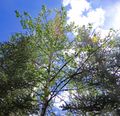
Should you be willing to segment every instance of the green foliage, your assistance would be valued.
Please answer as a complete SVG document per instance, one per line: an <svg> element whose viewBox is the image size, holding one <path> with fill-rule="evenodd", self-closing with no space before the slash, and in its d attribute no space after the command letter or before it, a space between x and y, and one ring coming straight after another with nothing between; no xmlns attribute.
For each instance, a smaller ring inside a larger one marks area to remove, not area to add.
<svg viewBox="0 0 120 116"><path fill-rule="evenodd" d="M73 113L87 115L87 114L92 115L107 115L108 112L115 115L119 115L120 101L119 96L120 98L119 89L120 85L119 81L120 77L119 71L119 65L120 49L119 43L117 42L119 39L119 37L116 37L111 40L110 39L103 43L102 47L101 47L89 58L90 59L85 62L83 72L78 75L73 79L72 84L76 89L71 96L71 100L64 106L63 105L63 109L67 110ZM95 44L90 47L92 47L96 46ZM89 50L86 52L90 52ZM103 46L104 44L104 48Z"/></svg>
<svg viewBox="0 0 120 116"><path fill-rule="evenodd" d="M10 115L20 115L22 112L23 116L24 114L28 115L27 114L36 110L38 106L37 105L36 99L34 97L34 92L33 92L34 88L37 84L37 80L35 72L35 66L31 63L33 56L32 51L33 50L28 47L30 43L29 38L21 36L23 37L20 38L15 40L15 41L3 43L0 44L0 86L0 114L1 116Z"/></svg>
<svg viewBox="0 0 120 116"><path fill-rule="evenodd" d="M87 28L86 26L80 27L75 25L74 22L70 24L67 24L66 12L64 6L59 10L48 10L44 5L41 11L37 17L33 19L26 11L22 14L15 10L16 15L20 20L21 26L23 27L25 34L17 33L11 38L10 42L0 44L0 100L1 98L0 109L1 115L27 115L31 113L35 112L39 115L44 116L48 114L53 115L52 109L54 104L54 99L58 94L66 89L70 93L75 95L74 100L72 95L69 104L65 107L67 110L79 112L84 114L84 113L88 112L89 108L85 106L85 105L79 108L70 103L79 103L79 100L81 100L79 105L87 103L87 105L91 103L93 108L90 112L92 114L92 110L97 107L92 104L107 98L101 92L108 91L107 97L112 93L116 84L113 77L119 78L110 73L115 71L118 66L112 59L114 55L109 53L108 51L115 48L116 42L108 38L113 38L114 36L109 34L105 39L101 40L99 34L95 33L91 35L92 30L92 26L90 23ZM119 62L118 57L115 56L115 61ZM72 115L69 112L65 115ZM90 93L87 95L86 90ZM114 65L110 65L112 61ZM109 68L110 72L107 70ZM115 65L115 69L113 68ZM116 95L116 91L114 94ZM70 36L73 35L73 37Z"/></svg>

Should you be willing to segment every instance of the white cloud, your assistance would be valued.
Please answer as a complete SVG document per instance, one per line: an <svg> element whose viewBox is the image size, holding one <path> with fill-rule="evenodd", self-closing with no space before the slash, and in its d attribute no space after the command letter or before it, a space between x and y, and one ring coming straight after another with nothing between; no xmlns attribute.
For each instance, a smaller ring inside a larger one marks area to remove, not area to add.
<svg viewBox="0 0 120 116"><path fill-rule="evenodd" d="M106 24L107 28L109 28L120 29L120 2L118 2L113 5L108 6L106 9L106 18L107 26Z"/></svg>
<svg viewBox="0 0 120 116"><path fill-rule="evenodd" d="M86 17L89 23L93 23L95 27L102 26L103 26L105 18L104 15L105 15L105 11L101 8L98 8L94 10L92 9L89 13L88 11L87 17Z"/></svg>
<svg viewBox="0 0 120 116"><path fill-rule="evenodd" d="M63 6L67 6L70 2L70 0L63 0Z"/></svg>
<svg viewBox="0 0 120 116"><path fill-rule="evenodd" d="M120 1L112 3L112 4L108 2L108 5L104 5L103 3L105 3L101 1L101 5L97 6L97 8L93 7L93 3L94 4L92 0L89 2L86 0L63 0L63 5L66 6L70 6L67 8L69 8L67 12L68 22L68 24L72 22L76 23L75 24L80 26L87 25L90 23L93 24L93 30L95 30L95 32L99 32L100 36L102 39L106 38L109 32L110 27L111 28L116 29L114 30L120 29Z"/></svg>
<svg viewBox="0 0 120 116"><path fill-rule="evenodd" d="M111 30L106 29L98 28L95 30L97 31L95 32L100 34L100 38L103 39L107 37L110 31Z"/></svg>
<svg viewBox="0 0 120 116"><path fill-rule="evenodd" d="M105 18L104 20L105 11L101 8L93 9L90 3L88 2L86 1L88 0L63 0L63 5L65 6L70 5L70 9L68 10L67 15L69 19L68 18L68 23L73 22L75 22L75 24L80 26L85 25L89 24L87 23L92 23L94 27L95 28L103 25L104 23Z"/></svg>
<svg viewBox="0 0 120 116"><path fill-rule="evenodd" d="M63 94L57 95L54 99L55 101L54 106L59 109L61 109L60 105L61 106L66 104L64 103L69 101L69 95L70 95L68 91L64 91L64 92L61 93Z"/></svg>
<svg viewBox="0 0 120 116"><path fill-rule="evenodd" d="M82 15L82 11L83 13L86 9L86 11L90 9L90 4L85 0L70 0L70 3L69 3L71 7L71 10L69 10L74 12L73 16L74 15Z"/></svg>
<svg viewBox="0 0 120 116"><path fill-rule="evenodd" d="M69 4L70 8L67 12L67 15L69 19L68 18L68 23L73 22L75 22L75 24L80 26L85 25L89 24L87 23L92 23L94 27L94 28L101 27L108 29L110 28L119 29L120 29L120 2L117 0L118 2L115 1L115 2L111 4L111 3L108 2L108 5L104 6L104 3L103 5L101 0L101 3L102 7L93 8L92 4L93 5L94 4L92 0L92 2L88 2L87 0L63 0L63 4L64 6L68 6Z"/></svg>

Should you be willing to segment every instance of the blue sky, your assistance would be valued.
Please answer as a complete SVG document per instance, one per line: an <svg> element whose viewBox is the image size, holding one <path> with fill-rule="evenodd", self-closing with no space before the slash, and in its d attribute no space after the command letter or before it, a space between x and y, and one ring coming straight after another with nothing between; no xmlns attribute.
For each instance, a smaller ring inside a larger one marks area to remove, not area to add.
<svg viewBox="0 0 120 116"><path fill-rule="evenodd" d="M0 41L7 41L11 35L15 33L15 32L19 32L23 30L22 29L20 25L19 21L15 16L15 12L13 11L17 10L21 12L24 11L30 12L29 13L33 16L37 16L37 14L38 14L40 10L42 5L45 4L47 7L52 8L58 7L62 5L62 1L61 3L60 0L52 0L52 3L51 0L0 0Z"/></svg>
<svg viewBox="0 0 120 116"><path fill-rule="evenodd" d="M21 32L22 30L19 21L15 16L15 15L14 11L17 10L21 12L25 11L29 12L32 16L37 16L43 4L50 8L57 8L64 4L65 8L69 6L70 8L67 13L69 18L68 23L71 21L77 22L75 23L81 25L82 25L89 22L95 24L95 27L100 26L105 29L112 27L116 28L116 26L119 27L118 25L120 18L120 0L0 0L0 41L7 41L11 35L15 33L16 32Z"/></svg>
<svg viewBox="0 0 120 116"><path fill-rule="evenodd" d="M21 32L22 30L19 21L15 16L15 15L14 11L16 10L21 11L19 12L25 11L29 12L32 16L37 16L43 4L50 8L57 8L64 4L65 8L69 6L70 8L67 13L69 18L68 22L73 21L80 25L84 24L89 22L89 20L97 26L101 26L102 28L107 29L111 27L115 27L116 29L116 26L120 27L118 23L119 23L120 15L120 0L0 0L0 41L7 41L11 35L15 33L16 32ZM86 15L88 16L83 16Z"/></svg>

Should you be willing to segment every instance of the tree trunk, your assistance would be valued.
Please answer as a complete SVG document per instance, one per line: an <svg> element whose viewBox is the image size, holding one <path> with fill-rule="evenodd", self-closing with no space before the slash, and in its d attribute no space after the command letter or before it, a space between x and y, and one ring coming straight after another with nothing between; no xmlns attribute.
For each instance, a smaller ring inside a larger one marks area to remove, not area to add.
<svg viewBox="0 0 120 116"><path fill-rule="evenodd" d="M40 116L45 116L48 105L48 101L47 101L43 104Z"/></svg>

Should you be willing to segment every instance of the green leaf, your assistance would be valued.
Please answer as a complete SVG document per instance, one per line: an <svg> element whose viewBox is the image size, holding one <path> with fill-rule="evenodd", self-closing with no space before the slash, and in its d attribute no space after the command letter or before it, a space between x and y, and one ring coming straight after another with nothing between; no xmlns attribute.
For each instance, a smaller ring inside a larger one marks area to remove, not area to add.
<svg viewBox="0 0 120 116"><path fill-rule="evenodd" d="M15 12L17 18L21 16L20 15L18 11L16 9Z"/></svg>

